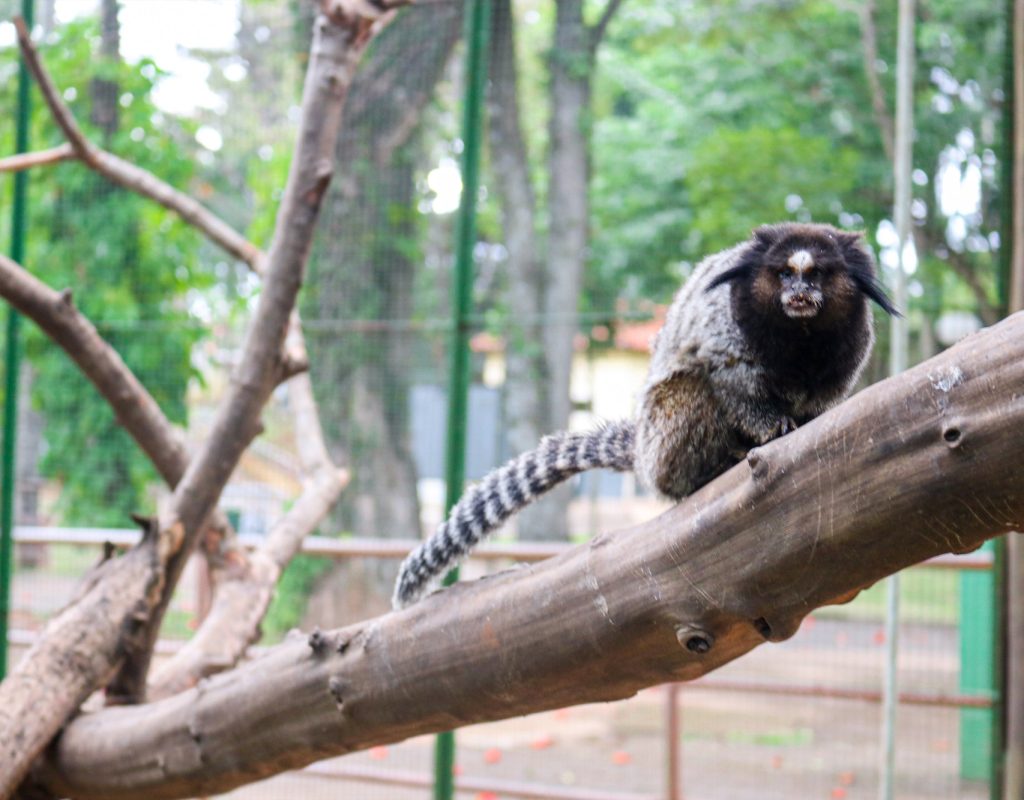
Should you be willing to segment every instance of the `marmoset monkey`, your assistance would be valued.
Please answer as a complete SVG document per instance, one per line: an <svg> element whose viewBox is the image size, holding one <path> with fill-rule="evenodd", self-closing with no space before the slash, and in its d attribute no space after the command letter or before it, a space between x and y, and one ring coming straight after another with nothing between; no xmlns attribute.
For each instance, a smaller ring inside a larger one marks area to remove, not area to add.
<svg viewBox="0 0 1024 800"><path fill-rule="evenodd" d="M793 430L842 400L853 387L869 355L874 338L869 299L891 314L898 313L878 283L872 258L858 233L841 231L827 225L785 223L757 228L749 241L704 259L676 296L655 339L649 373L635 419L613 422L586 433L559 432L545 437L537 448L496 469L467 491L435 533L403 561L392 601L396 609L411 604L490 532L535 498L577 473L596 468L634 470L642 483L674 501L687 496L741 460L748 450Z"/></svg>

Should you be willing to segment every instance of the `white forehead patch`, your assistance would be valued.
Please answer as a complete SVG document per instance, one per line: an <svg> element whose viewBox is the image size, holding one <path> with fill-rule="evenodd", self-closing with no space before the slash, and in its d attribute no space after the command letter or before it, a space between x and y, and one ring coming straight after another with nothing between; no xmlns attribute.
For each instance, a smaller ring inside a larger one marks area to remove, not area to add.
<svg viewBox="0 0 1024 800"><path fill-rule="evenodd" d="M788 265L799 271L803 272L813 266L814 262L811 254L806 250L802 249L793 253L788 260Z"/></svg>

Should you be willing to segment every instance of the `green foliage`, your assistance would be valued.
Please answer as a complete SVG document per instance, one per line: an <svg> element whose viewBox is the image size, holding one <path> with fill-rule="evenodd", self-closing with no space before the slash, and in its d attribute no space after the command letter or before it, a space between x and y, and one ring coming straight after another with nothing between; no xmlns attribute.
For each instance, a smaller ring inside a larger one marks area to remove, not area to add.
<svg viewBox="0 0 1024 800"><path fill-rule="evenodd" d="M185 292L205 287L209 280L198 264L198 236L164 209L112 185L79 164L73 162L32 172L28 267L50 286L73 289L75 302L140 379L174 423L186 421L185 388L191 376L190 349L200 335L188 312ZM117 423L111 410L68 358L33 327L26 332L26 350L33 374L32 401L43 416L47 449L41 465L43 474L62 483L58 513L69 524L124 525L130 511L149 511L145 489L158 478L152 466ZM130 66L98 59L98 36L92 23L78 22L62 27L43 49L43 56L58 87L87 135L121 157L151 171L178 187L187 188L193 173L191 132L161 113L152 103L152 92L161 75L150 61ZM116 130L99 131L90 121L95 110L93 86L97 76L117 84ZM55 146L63 139L38 97L32 107L32 146ZM13 108L14 81L0 84L0 106ZM16 52L4 51L0 71L8 72Z"/></svg>
<svg viewBox="0 0 1024 800"><path fill-rule="evenodd" d="M693 262L705 254L742 239L755 224L803 217L867 230L873 238L881 221L891 218L891 171L865 71L863 41L857 14L828 0L777 0L760 3L733 0L712 4L667 4L652 0L635 0L621 8L600 51L594 94L592 254L586 305L606 310L616 298L667 297ZM944 250L956 250L986 285L994 285L995 259L991 234L1000 227L998 122L1003 109L1002 44L1005 33L1004 8L998 4L939 0L919 16L914 155L917 221L935 247L922 255L915 301L923 310L974 305L974 298L949 268ZM936 201L936 177L950 158L960 170L981 169L981 209L962 218L966 237L950 244L946 239L947 220ZM878 73L890 116L894 111L896 5L877 4Z"/></svg>
<svg viewBox="0 0 1024 800"><path fill-rule="evenodd" d="M699 236L697 249L702 252L716 252L746 238L752 229L768 220L799 219L834 220L854 183L858 155L850 148L836 148L827 138L804 136L792 128L756 128L745 130L722 130L693 146L692 165L688 173L687 188L694 211L692 230Z"/></svg>

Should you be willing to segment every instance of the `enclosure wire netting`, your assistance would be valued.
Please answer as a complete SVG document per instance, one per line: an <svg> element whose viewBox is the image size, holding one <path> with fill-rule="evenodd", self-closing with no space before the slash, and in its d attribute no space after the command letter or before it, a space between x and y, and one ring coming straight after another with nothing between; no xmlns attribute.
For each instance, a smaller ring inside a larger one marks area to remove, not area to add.
<svg viewBox="0 0 1024 800"><path fill-rule="evenodd" d="M300 303L316 395L332 458L352 471L352 481L318 533L329 536L409 539L428 534L443 517L452 280L464 85L461 3L442 1L403 11L369 52L348 97L334 180L324 206ZM720 222L702 217L699 164L686 171L664 156L681 145L667 109L681 104L667 50L699 46L651 3L621 11L599 53L593 87L590 242L578 309L537 305L537 314L521 313L503 204L511 144L487 132L474 269L467 477L475 480L554 426L581 428L630 414L665 306ZM684 796L743 798L874 797L877 789L885 642L883 588L876 585L850 604L817 610L790 642L763 647L679 693L677 739L667 737L667 688L658 686L620 703L578 707L459 730L456 774L463 778L646 797L667 797L668 746L679 748ZM297 122L313 3L224 0L122 0L117 27L103 29L101 0L37 0L43 56L68 105L92 140L191 193L259 245L268 246ZM195 445L209 429L259 292L259 280L168 213L71 162L32 171L27 267L53 288L73 287L76 302ZM155 473L78 370L30 325L25 325L17 458L17 525L62 528L127 528L131 512L153 513L168 496ZM991 691L991 573L915 567L903 580L899 685L920 699ZM992 711L921 702L898 708L897 797L987 797ZM534 208L538 293L547 292L551 187L546 169L550 45L555 13L544 3L495 0L490 55L497 61L515 26L514 66ZM263 629L263 645L273 645L291 628L335 627L385 611L397 566L395 560L332 560L300 555L288 566ZM287 392L278 390L264 418L266 431L247 452L220 503L240 533L264 536L297 496L302 483ZM498 539L527 542L555 533L576 542L650 518L666 507L623 474L586 474L541 511L499 531ZM332 796L342 784L358 798L419 798L426 788L359 782L351 773L429 780L433 739L421 737L236 790L231 797ZM99 556L95 545L19 544L13 586L15 659ZM188 570L164 626L167 646L188 637L199 621L202 570ZM0 105L14 109L16 58L12 25L0 23ZM565 339L571 405L559 411L550 396L550 342ZM31 117L32 148L57 146L62 137L37 95ZM736 214L801 218L792 191L751 210L734 200ZM754 127L730 140L732 148L791 147ZM807 185L800 203L821 203L815 218L839 218L828 191ZM836 158L835 174L851 171L843 201L852 206L866 177ZM10 241L11 176L3 174L0 238ZM848 81L859 60L839 54L824 82ZM14 112L0 114L1 157L13 151ZM807 10L792 22L806 36L828 21ZM502 118L495 87L508 77L492 72L489 119ZM470 561L465 580L511 564ZM653 195L655 177L678 196L678 208ZM923 290L949 296L949 279L931 277ZM653 66L629 67L629 58L642 50ZM914 340L923 357L929 346L927 325ZM715 159L714 143L705 139L699 159ZM705 59L731 59L728 42ZM844 17L851 48L860 41ZM768 58L755 41L752 61ZM850 144L835 132L837 153ZM811 154L821 136L800 145ZM725 125L720 108L708 120Z"/></svg>

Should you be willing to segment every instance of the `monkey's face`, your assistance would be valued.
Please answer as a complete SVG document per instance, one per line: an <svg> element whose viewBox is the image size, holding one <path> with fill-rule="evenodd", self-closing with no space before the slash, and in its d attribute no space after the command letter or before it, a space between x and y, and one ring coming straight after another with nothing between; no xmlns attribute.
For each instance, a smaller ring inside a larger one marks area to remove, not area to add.
<svg viewBox="0 0 1024 800"><path fill-rule="evenodd" d="M829 241L811 242L800 238L793 242L781 241L766 253L761 268L755 271L751 299L760 306L763 313L774 316L780 314L787 319L804 323L828 324L839 321L850 313L850 304L856 300L858 293L848 273L847 267L838 248Z"/></svg>
<svg viewBox="0 0 1024 800"><path fill-rule="evenodd" d="M890 314L897 313L876 279L873 261L857 233L840 231L827 225L783 223L756 229L750 244L740 256L736 264L720 274L709 283L707 291L726 283L733 285L732 302L734 316L752 324L768 322L789 327L796 325L805 330L839 329L864 312L866 299L873 300Z"/></svg>
<svg viewBox="0 0 1024 800"><path fill-rule="evenodd" d="M826 301L822 286L822 267L817 264L814 254L808 249L801 248L789 254L783 253L768 270L772 276L780 308L787 317L798 320L806 320L817 316ZM784 263L778 263L784 258Z"/></svg>

